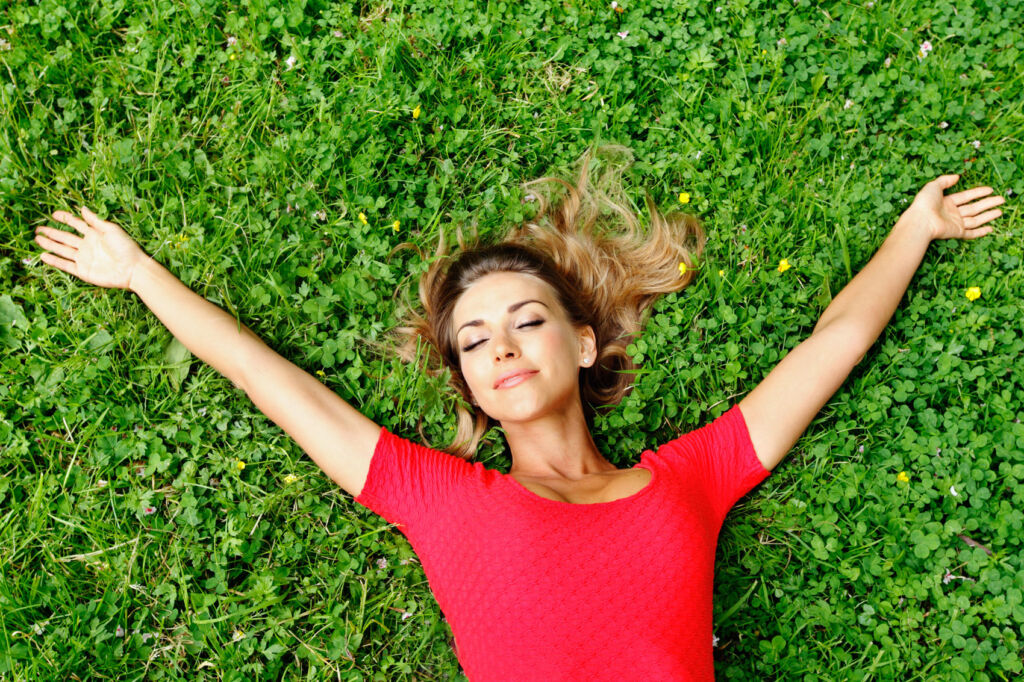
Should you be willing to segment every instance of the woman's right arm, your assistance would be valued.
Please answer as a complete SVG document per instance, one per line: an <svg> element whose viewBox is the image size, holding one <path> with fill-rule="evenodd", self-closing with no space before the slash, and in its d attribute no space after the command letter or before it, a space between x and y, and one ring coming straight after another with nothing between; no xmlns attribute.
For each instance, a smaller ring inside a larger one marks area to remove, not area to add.
<svg viewBox="0 0 1024 682"><path fill-rule="evenodd" d="M260 410L298 443L317 465L354 498L359 496L368 476L371 461L382 428L355 409L313 376L275 352L249 329L217 306L193 292L156 261L147 256L131 276L130 287L185 346L243 390Z"/></svg>
<svg viewBox="0 0 1024 682"><path fill-rule="evenodd" d="M148 255L116 224L104 221L87 209L81 210L85 221L62 211L53 216L80 231L82 237L48 227L38 229L37 242L54 253L43 253L43 261L90 283L106 287L128 289L134 291L183 345L245 392L257 407L297 442L331 478L354 497L360 495L382 429L309 374L272 350L254 333L216 305L199 296Z"/></svg>
<svg viewBox="0 0 1024 682"><path fill-rule="evenodd" d="M245 374L249 363L247 358L265 344L253 332L222 309L192 291L157 261L147 255L136 266L131 274L128 288L138 295L175 337L195 355L227 378L237 387L246 390Z"/></svg>

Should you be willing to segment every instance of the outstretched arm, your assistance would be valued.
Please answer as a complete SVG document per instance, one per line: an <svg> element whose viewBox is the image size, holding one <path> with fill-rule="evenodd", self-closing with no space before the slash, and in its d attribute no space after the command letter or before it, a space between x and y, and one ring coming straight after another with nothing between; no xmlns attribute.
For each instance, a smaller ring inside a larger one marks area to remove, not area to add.
<svg viewBox="0 0 1024 682"><path fill-rule="evenodd" d="M739 403L758 457L766 469L773 470L805 431L814 417L845 380L855 365L863 358L890 320L932 240L953 238L972 239L989 234L993 227L981 227L1002 214L997 210L987 210L1004 202L1001 195L982 199L993 191L990 187L980 187L945 196L943 191L957 182L959 175L943 175L924 186L906 212L901 216L877 253L835 298L824 312L811 335L786 355L759 385Z"/></svg>
<svg viewBox="0 0 1024 682"><path fill-rule="evenodd" d="M135 241L115 223L103 220L87 208L81 207L81 218L65 211L53 212L53 218L74 228L79 234L44 226L37 228L36 242L49 251L41 255L41 260L55 268L101 287L127 289L135 292L168 328L174 336L194 354L241 388L242 382L243 358L262 342L254 333L220 308L193 292L156 261L147 255Z"/></svg>
<svg viewBox="0 0 1024 682"><path fill-rule="evenodd" d="M82 208L83 219L59 210L52 217L75 228L82 236L45 226L38 229L36 241L51 252L40 256L45 263L98 286L134 290L183 345L245 392L259 409L285 431L337 483L356 498L361 494L382 429L305 371L278 355L251 331L226 312L194 292L148 255L116 224L102 220L88 209Z"/></svg>

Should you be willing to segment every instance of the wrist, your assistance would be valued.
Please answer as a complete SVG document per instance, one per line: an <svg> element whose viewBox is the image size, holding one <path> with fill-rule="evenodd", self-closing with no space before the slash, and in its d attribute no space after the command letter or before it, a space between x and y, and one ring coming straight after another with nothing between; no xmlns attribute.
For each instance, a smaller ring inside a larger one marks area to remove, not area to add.
<svg viewBox="0 0 1024 682"><path fill-rule="evenodd" d="M147 254L145 254L136 262L130 274L127 288L134 293L139 294L139 287L143 278L152 273L154 267L160 264Z"/></svg>
<svg viewBox="0 0 1024 682"><path fill-rule="evenodd" d="M904 213L897 221L892 231L908 234L928 243L934 240L933 230L928 222L919 219L914 216Z"/></svg>

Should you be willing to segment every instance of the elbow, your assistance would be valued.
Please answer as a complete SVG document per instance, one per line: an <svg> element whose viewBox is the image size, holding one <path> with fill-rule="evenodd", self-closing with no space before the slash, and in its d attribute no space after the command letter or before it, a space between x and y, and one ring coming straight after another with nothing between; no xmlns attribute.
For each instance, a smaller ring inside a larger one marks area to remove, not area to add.
<svg viewBox="0 0 1024 682"><path fill-rule="evenodd" d="M827 333L833 336L833 344L837 353L858 358L854 365L860 364L865 358L874 340L868 338L861 326L852 321L842 318L831 320L824 324L820 321L811 334Z"/></svg>

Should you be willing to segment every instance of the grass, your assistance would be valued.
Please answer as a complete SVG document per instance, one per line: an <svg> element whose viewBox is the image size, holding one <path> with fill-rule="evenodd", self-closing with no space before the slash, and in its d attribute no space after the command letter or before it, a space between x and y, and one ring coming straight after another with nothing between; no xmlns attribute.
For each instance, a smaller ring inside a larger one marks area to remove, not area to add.
<svg viewBox="0 0 1024 682"><path fill-rule="evenodd" d="M31 232L55 211L85 204L121 226L193 290L235 314L279 352L316 376L369 417L410 438L420 417L437 443L450 438L453 396L407 368L366 356L358 339L376 338L395 322L393 291L409 285L424 266L408 251L388 254L402 240L432 248L441 226L477 221L486 236L531 214L518 182L565 172L585 148L604 139L629 145L638 159L629 175L634 200L646 187L666 209L685 191L711 235L699 278L687 291L662 298L635 349L645 368L632 395L594 425L597 444L622 466L633 463L641 449L708 422L750 390L809 332L829 301L868 261L918 188L941 173L963 173L956 190L987 184L1008 199L994 234L974 242L933 242L890 325L772 476L732 510L719 539L715 596L716 674L722 680L1005 680L1021 675L1024 500L1020 240L1021 3L633 3L464 3L69 2L12 4L1 29L2 89L0 336L4 381L0 386L0 677L7 679L451 679L460 675L446 624L406 539L342 492L231 383L191 356L132 293L94 288L40 263ZM509 458L491 438L478 459L507 472Z"/></svg>

